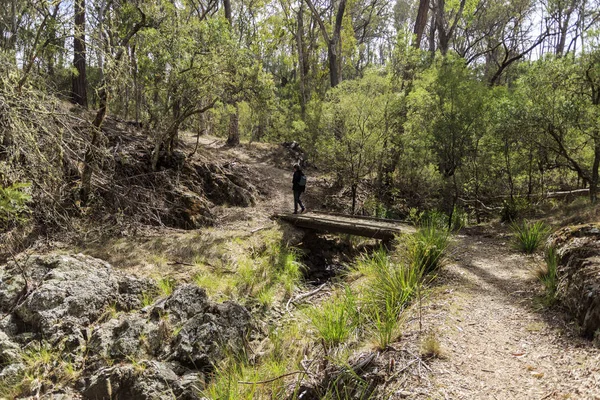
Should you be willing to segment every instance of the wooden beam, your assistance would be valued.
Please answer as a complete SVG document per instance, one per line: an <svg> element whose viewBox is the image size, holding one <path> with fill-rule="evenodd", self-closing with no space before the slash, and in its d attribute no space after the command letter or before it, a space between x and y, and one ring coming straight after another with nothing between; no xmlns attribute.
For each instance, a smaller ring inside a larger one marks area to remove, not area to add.
<svg viewBox="0 0 600 400"><path fill-rule="evenodd" d="M385 240L391 240L397 235L404 233L410 233L414 232L414 228L406 224L391 220L376 219L368 218L356 218L350 215L333 215L310 213L312 214L274 214L274 218L288 222L298 227L330 233L345 234L349 234L371 238Z"/></svg>

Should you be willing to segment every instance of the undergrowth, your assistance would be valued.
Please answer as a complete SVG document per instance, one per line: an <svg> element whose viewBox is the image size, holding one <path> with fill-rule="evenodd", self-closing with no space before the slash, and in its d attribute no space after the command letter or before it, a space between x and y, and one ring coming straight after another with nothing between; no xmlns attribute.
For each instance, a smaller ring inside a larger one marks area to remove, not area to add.
<svg viewBox="0 0 600 400"><path fill-rule="evenodd" d="M67 356L67 352L63 352L59 346L53 346L44 342L34 342L21 353L20 360L10 360L15 363L20 362L20 371L11 377L5 377L0 379L0 398L15 398L25 396L35 396L41 392L44 388L51 386L55 388L59 388L68 386L72 384L79 378L81 371L81 367Z"/></svg>
<svg viewBox="0 0 600 400"><path fill-rule="evenodd" d="M286 314L278 319L278 327L271 326L268 335L254 351L252 357L232 355L219 364L202 394L210 399L250 399L297 398L301 388L311 387L318 398L329 399L367 399L373 396L374 388L349 368L348 363L354 353L366 346L384 351L401 336L407 308L420 296L424 285L443 264L444 254L448 246L449 234L446 228L425 223L414 236L400 237L398 249L390 254L382 248L360 257L349 266L349 271L330 287L332 294L324 298L318 295L307 301L308 305L292 305L300 308L299 312ZM196 282L201 284L211 280L214 289L228 287L234 297L251 299L264 306L290 298L300 285L302 274L297 251L287 248L273 232L268 232L252 245L250 254L241 253L233 258L236 262L229 268L236 273L219 272L227 284L217 279L215 273L205 271L195 277ZM341 373L332 378L316 383L309 371L325 364Z"/></svg>
<svg viewBox="0 0 600 400"><path fill-rule="evenodd" d="M550 232L550 227L541 221L533 222L534 223L524 220L520 223L513 223L511 226L514 237L514 244L517 249L527 254L532 254L538 249L541 244L548 236Z"/></svg>

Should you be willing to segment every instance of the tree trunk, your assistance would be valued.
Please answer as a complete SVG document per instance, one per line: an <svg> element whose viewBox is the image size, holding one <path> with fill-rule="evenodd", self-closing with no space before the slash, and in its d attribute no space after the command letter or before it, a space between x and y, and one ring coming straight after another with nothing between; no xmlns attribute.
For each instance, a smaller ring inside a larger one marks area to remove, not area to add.
<svg viewBox="0 0 600 400"><path fill-rule="evenodd" d="M329 64L330 80L330 84L332 88L336 86L340 83L340 77L338 74L338 57L336 49L334 44L330 44L328 48L328 58Z"/></svg>
<svg viewBox="0 0 600 400"><path fill-rule="evenodd" d="M76 0L74 4L74 22L75 26L74 39L74 55L73 64L77 72L78 73L72 75L72 84L71 101L74 103L86 108L88 104L87 96L86 61L85 30L85 0Z"/></svg>
<svg viewBox="0 0 600 400"><path fill-rule="evenodd" d="M306 88L306 72L305 65L304 42L303 38L304 36L304 26L303 22L304 4L302 1L297 15L297 30L296 34L298 57L299 85L300 96L301 116L304 121L306 113L306 105L308 98Z"/></svg>
<svg viewBox="0 0 600 400"><path fill-rule="evenodd" d="M355 214L356 206L357 187L356 183L351 186L352 204L352 212L353 216Z"/></svg>
<svg viewBox="0 0 600 400"><path fill-rule="evenodd" d="M227 142L227 146L238 146L240 142L239 127L239 109L236 103L234 112L230 114L230 120L228 137Z"/></svg>
<svg viewBox="0 0 600 400"><path fill-rule="evenodd" d="M435 13L432 13L430 25L429 35L428 40L429 38L429 51L431 55L432 59L434 57L436 48L435 34L436 32L436 17Z"/></svg>
<svg viewBox="0 0 600 400"><path fill-rule="evenodd" d="M226 19L228 20L231 27L233 26L232 13L231 0L223 0L224 11Z"/></svg>
<svg viewBox="0 0 600 400"><path fill-rule="evenodd" d="M429 8L429 0L419 0L419 6L417 16L415 22L414 28L415 40L413 46L418 49L420 45L422 38L427 22L427 16Z"/></svg>
<svg viewBox="0 0 600 400"><path fill-rule="evenodd" d="M593 205L597 202L597 190L599 178L600 156L600 137L595 138L594 158L589 185L590 200ZM597 135L600 135L600 132L597 132Z"/></svg>

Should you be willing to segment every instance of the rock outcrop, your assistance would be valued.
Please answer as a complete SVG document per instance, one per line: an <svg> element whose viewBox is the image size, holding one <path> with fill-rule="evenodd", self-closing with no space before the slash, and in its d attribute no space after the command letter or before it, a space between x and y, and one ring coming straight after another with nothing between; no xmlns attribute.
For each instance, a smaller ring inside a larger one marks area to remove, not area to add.
<svg viewBox="0 0 600 400"><path fill-rule="evenodd" d="M197 399L205 377L226 354L243 350L250 327L250 315L244 307L231 301L220 304L211 302L203 289L193 285L181 285L172 294L149 305L142 304L142 299L157 293L155 281L120 274L104 261L84 255L35 255L12 262L0 268L0 309L4 314L0 327L0 384L19 381L20 374L27 374L27 349L45 348L60 354L60 359L70 360L73 368L81 370L81 375L71 389L90 399L155 399L168 398ZM48 393L52 394L53 387L47 387Z"/></svg>
<svg viewBox="0 0 600 400"><path fill-rule="evenodd" d="M556 249L559 260L557 271L559 281L557 294L560 301L572 314L580 326L583 336L591 339L600 332L600 226L595 224L577 226L563 228L552 235L548 244Z"/></svg>

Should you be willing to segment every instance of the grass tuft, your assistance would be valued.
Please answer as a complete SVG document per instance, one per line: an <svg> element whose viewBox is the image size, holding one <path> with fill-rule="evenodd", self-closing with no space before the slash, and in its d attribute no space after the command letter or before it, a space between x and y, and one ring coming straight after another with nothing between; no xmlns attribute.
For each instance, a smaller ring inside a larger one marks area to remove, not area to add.
<svg viewBox="0 0 600 400"><path fill-rule="evenodd" d="M406 239L406 255L412 268L419 271L424 275L437 271L443 265L443 257L448 247L450 238L448 231L434 224L427 224L419 228L419 229L414 235L410 236Z"/></svg>
<svg viewBox="0 0 600 400"><path fill-rule="evenodd" d="M545 289L545 303L548 305L552 305L556 300L558 285L558 276L557 272L558 264L558 256L555 249L553 247L549 247L546 251L545 258L545 263L539 265L535 272L536 277L543 285Z"/></svg>
<svg viewBox="0 0 600 400"><path fill-rule="evenodd" d="M176 283L174 279L170 277L163 277L158 280L157 283L161 296L166 297L171 295L175 289Z"/></svg>
<svg viewBox="0 0 600 400"><path fill-rule="evenodd" d="M442 354L440 342L434 332L430 332L422 340L420 349L421 355L425 358L441 358Z"/></svg>
<svg viewBox="0 0 600 400"><path fill-rule="evenodd" d="M511 226L514 236L514 244L517 249L527 254L531 254L535 252L541 244L548 236L550 232L550 227L542 221L539 221L532 223L524 219L520 224L514 222Z"/></svg>
<svg viewBox="0 0 600 400"><path fill-rule="evenodd" d="M331 300L317 307L310 308L307 312L308 317L314 327L317 331L320 338L329 346L334 346L346 341L356 330L359 324L359 312L357 306L356 298L347 286L344 292Z"/></svg>

